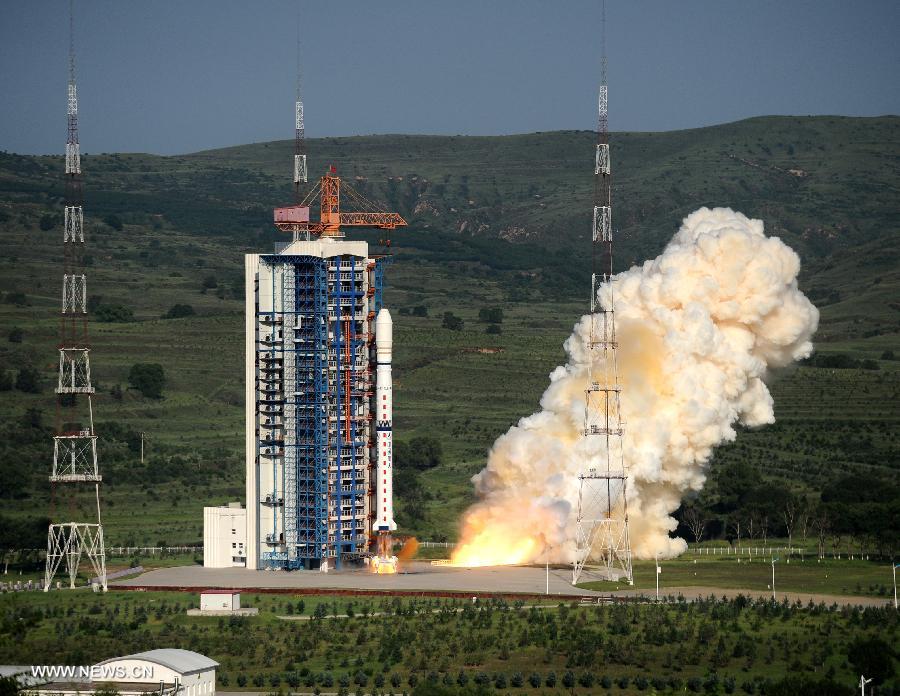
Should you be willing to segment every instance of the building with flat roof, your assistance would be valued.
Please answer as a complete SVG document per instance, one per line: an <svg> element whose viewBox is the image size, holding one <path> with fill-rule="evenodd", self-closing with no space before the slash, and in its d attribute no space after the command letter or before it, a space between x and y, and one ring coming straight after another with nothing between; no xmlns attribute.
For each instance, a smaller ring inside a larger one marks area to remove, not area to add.
<svg viewBox="0 0 900 696"><path fill-rule="evenodd" d="M204 567L211 568L246 567L247 510L237 501L224 506L204 507Z"/></svg>

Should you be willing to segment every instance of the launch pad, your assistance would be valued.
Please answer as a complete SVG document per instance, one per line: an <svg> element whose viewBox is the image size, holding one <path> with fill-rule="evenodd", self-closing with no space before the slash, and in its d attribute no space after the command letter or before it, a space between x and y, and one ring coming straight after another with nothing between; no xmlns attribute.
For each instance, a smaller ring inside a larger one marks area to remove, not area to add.
<svg viewBox="0 0 900 696"><path fill-rule="evenodd" d="M465 568L415 561L401 564L399 572L390 574L377 574L366 568L350 569L325 573L314 571L285 572L234 568L205 568L195 565L164 568L147 572L137 577L115 582L115 589L198 591L211 588L222 588L264 591L309 593L316 590L401 593L450 594L457 593L468 596L502 594L544 595L560 597L601 597L601 593L574 587L571 583L571 567L549 568L549 575L544 567L524 566L501 566Z"/></svg>

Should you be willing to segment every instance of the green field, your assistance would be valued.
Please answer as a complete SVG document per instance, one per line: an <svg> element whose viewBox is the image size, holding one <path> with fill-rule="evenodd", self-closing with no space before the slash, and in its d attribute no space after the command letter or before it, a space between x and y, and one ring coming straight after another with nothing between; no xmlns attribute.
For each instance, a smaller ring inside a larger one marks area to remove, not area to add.
<svg viewBox="0 0 900 696"><path fill-rule="evenodd" d="M398 439L433 435L445 452L439 467L421 473L421 506L398 503L401 528L427 539L455 538L458 516L474 498L469 478L484 465L488 448L509 426L535 410L551 370L565 359L561 344L586 306L592 133L562 132L492 138L379 136L310 141L313 172L333 162L355 187L406 215L411 227L392 235L396 261L390 269L386 303L395 311L395 425ZM243 498L243 252L272 249L271 207L291 199L284 163L290 161L291 143L284 140L167 158L141 154L89 154L85 159L89 294L132 311L132 321L91 324L95 400L107 541L118 546L199 544L202 506ZM718 472L735 463L747 463L765 479L815 502L823 488L850 472L890 483L897 479L900 370L898 337L900 284L896 204L900 181L900 118L766 117L690 131L616 134L613 139L621 267L657 255L685 214L702 205L728 205L764 220L769 233L783 237L803 258L802 287L823 311L816 346L821 353L874 361L878 369L794 367L771 376L777 424L740 433L736 442L716 451L707 492L715 506ZM34 520L64 505L89 510L90 500L50 503L46 477L50 464L61 257L61 159L0 154L0 371L13 379L28 365L41 374L40 392L0 391L0 468L2 519ZM128 370L139 361L163 364L167 380L162 400L148 399L128 387ZM487 334L478 310L495 306L503 308L502 335ZM442 313L452 311L466 321L462 332L440 328ZM191 304L197 316L178 319L161 318L176 303ZM139 461L140 432L146 433L145 463ZM22 328L22 342L6 340L14 327ZM427 318L409 314L417 306L427 307ZM213 275L215 287L201 287Z"/></svg>
<svg viewBox="0 0 900 696"><path fill-rule="evenodd" d="M879 670L879 694L895 687L892 664L878 666L872 652L888 652L898 639L898 614L892 609L833 609L747 600L581 607L566 604L538 606L494 601L342 598L315 596L242 595L242 605L260 608L259 616L248 618L187 617L185 609L198 606L198 595L171 593L113 592L103 595L77 591L0 596L0 662L15 664L90 664L102 658L171 645L198 651L219 661L218 689L274 692L318 687L326 691L348 688L365 693L412 691L417 694L464 693L660 693L797 693L774 686L788 675L810 686L824 679L849 693L860 670ZM307 616L310 620L290 621L277 617Z"/></svg>

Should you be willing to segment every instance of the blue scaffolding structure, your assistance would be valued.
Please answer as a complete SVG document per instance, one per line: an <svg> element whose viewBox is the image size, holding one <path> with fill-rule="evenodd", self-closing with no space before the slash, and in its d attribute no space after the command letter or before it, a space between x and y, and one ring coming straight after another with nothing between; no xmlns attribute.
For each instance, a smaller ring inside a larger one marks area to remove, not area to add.
<svg viewBox="0 0 900 696"><path fill-rule="evenodd" d="M366 497L369 493L367 424L371 394L369 343L371 324L381 306L387 257L375 260L374 267L351 255L327 258L276 254L259 257L269 269L271 306L262 311L257 307L257 460L262 481L272 481L260 494L260 504L271 508L271 523L261 530L261 543L269 548L259 556L266 567L274 569L313 569L329 558L338 568L347 557L357 557L367 551ZM365 281L367 270L372 270L367 291Z"/></svg>
<svg viewBox="0 0 900 696"><path fill-rule="evenodd" d="M283 432L280 440L271 441L260 439L258 447L279 446L283 461L282 476L277 476L277 463L273 457L273 490L266 495L264 503L280 504L282 516L273 515L273 530L266 537L266 544L282 549L263 552L261 557L268 567L290 569L315 568L327 554L328 380L328 343L327 327L328 301L327 262L316 256L261 256L261 261L274 269L280 267L281 274L272 273L273 311L259 314L260 319L281 326L280 339L271 346L268 360L279 367ZM282 491L276 489L280 479Z"/></svg>

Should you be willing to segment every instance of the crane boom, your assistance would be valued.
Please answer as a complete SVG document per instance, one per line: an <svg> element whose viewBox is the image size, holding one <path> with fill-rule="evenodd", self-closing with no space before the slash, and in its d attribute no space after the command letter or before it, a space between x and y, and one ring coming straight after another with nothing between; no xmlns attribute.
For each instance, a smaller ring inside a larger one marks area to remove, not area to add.
<svg viewBox="0 0 900 696"><path fill-rule="evenodd" d="M330 172L321 177L318 184L299 205L288 207L276 208L274 212L274 224L280 231L293 233L295 240L301 237L344 237L341 227L366 227L391 230L408 224L399 213L373 210L376 204L366 198L341 181L332 167ZM342 188L346 190L352 203L369 209L342 212L340 204ZM310 220L310 204L318 191L320 202L320 218L318 222Z"/></svg>

